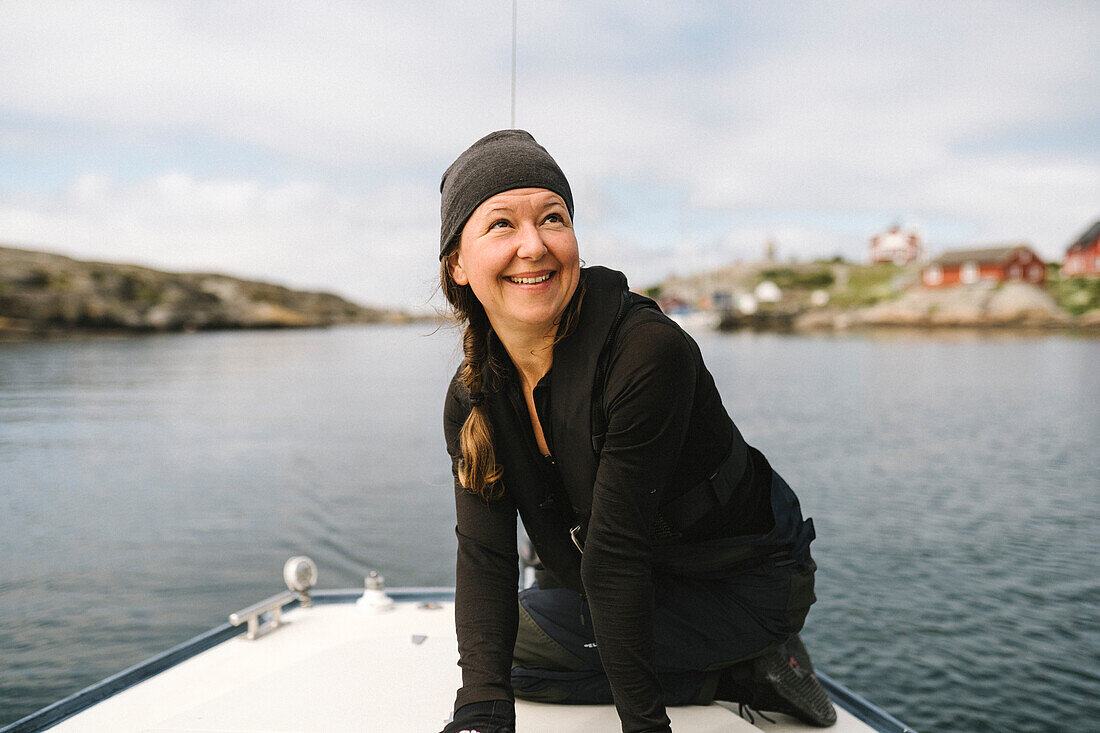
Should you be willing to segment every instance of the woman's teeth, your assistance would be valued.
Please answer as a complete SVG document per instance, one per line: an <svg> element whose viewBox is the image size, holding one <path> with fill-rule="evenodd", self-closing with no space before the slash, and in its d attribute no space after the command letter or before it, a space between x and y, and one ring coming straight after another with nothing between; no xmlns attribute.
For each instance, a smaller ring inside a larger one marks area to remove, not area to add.
<svg viewBox="0 0 1100 733"><path fill-rule="evenodd" d="M521 284L535 284L543 282L550 278L550 273L534 277L508 277L507 279L514 283Z"/></svg>

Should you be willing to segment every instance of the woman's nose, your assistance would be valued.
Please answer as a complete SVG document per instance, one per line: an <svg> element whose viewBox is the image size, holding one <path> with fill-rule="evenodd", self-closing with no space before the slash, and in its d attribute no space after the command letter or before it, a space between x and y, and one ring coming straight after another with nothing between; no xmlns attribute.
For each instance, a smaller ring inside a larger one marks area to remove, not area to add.
<svg viewBox="0 0 1100 733"><path fill-rule="evenodd" d="M526 225L521 227L518 234L519 238L519 245L517 251L517 256L522 259L539 260L546 251L546 247L538 227L533 225Z"/></svg>

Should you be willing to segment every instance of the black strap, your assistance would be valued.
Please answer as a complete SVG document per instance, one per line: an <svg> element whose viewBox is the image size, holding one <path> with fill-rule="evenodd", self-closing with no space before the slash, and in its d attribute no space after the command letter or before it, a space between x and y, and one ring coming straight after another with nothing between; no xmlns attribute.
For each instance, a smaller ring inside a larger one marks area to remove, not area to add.
<svg viewBox="0 0 1100 733"><path fill-rule="evenodd" d="M712 511L728 504L746 469L748 458L747 446L742 445L739 451L735 445L731 450L729 455L710 476L681 495L661 505L657 510L673 531L680 532L692 526Z"/></svg>

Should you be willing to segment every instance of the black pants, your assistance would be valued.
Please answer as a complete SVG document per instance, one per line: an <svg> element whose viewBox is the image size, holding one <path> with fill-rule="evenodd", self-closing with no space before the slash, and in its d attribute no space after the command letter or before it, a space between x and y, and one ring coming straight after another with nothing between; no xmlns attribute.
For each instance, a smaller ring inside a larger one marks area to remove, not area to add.
<svg viewBox="0 0 1100 733"><path fill-rule="evenodd" d="M803 522L796 497L776 473L773 488L773 509L785 529L756 539L765 546L763 556L725 572L708 572L705 578L669 572L655 572L654 636L658 674L668 705L711 703L720 671L770 650L801 629L814 596L814 563L808 551L813 537L812 522ZM512 668L512 684L517 698L546 702L585 704L612 704L611 690L601 663L584 597L565 588L542 589L535 587L520 592L520 621Z"/></svg>

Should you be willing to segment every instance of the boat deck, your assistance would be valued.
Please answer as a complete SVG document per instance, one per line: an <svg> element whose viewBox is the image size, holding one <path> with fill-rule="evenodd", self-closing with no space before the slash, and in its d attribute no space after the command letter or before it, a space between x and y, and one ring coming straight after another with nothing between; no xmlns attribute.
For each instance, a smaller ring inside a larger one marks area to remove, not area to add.
<svg viewBox="0 0 1100 733"><path fill-rule="evenodd" d="M353 592L318 593L311 608L289 605L280 625L249 641L241 630L227 625L55 705L54 715L41 717L38 722L63 733L94 731L165 733L288 733L366 731L438 731L445 725L460 678L451 596L448 591L390 592L397 602L388 610L369 610L356 606ZM517 703L517 729L526 733L619 731L619 722L613 706L571 706L534 704L521 701ZM719 705L669 708L673 729L680 733L709 733L764 730L778 732L816 730L785 716L768 713L775 723L756 716L754 725L738 716L735 709ZM864 733L875 729L838 705L837 733ZM42 730L29 718L11 730Z"/></svg>

